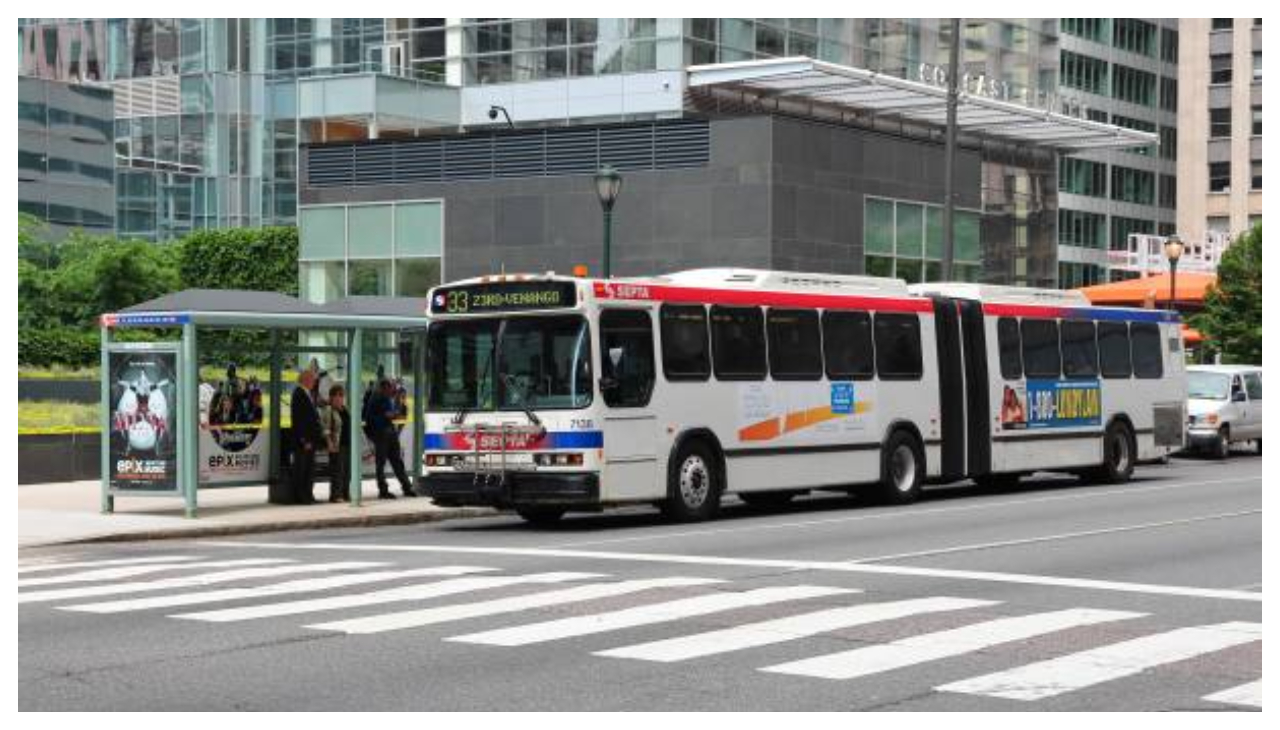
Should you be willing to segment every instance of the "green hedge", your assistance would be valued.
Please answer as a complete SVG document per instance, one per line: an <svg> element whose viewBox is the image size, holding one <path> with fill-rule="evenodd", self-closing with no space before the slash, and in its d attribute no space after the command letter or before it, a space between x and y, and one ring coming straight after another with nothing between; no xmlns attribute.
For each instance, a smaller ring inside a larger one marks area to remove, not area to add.
<svg viewBox="0 0 1280 730"><path fill-rule="evenodd" d="M95 331L87 331L62 327L50 329L41 329L19 328L19 362L25 364L80 366L99 361L100 347L100 335Z"/></svg>

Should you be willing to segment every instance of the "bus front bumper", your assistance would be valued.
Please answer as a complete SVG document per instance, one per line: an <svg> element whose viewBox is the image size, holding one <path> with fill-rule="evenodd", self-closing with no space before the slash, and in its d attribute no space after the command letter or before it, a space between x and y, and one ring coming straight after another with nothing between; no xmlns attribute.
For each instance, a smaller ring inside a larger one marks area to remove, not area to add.
<svg viewBox="0 0 1280 730"><path fill-rule="evenodd" d="M597 509L600 504L599 476L595 473L509 471L505 473L454 472L431 472L419 478L417 492L431 498L435 504L442 506L484 506L507 508L540 505Z"/></svg>

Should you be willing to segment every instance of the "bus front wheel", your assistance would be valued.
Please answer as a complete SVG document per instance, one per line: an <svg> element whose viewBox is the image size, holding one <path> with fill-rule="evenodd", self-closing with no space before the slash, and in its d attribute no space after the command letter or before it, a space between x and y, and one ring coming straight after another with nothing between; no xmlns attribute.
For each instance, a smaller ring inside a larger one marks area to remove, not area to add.
<svg viewBox="0 0 1280 730"><path fill-rule="evenodd" d="M923 451L917 439L906 430L897 430L892 433L882 449L881 478L879 488L880 501L891 504L907 504L913 502L919 497L925 474Z"/></svg>
<svg viewBox="0 0 1280 730"><path fill-rule="evenodd" d="M661 507L666 518L679 522L703 521L714 517L718 510L721 496L721 482L716 461L710 449L701 441L691 441L681 446L669 468L668 481L668 495Z"/></svg>

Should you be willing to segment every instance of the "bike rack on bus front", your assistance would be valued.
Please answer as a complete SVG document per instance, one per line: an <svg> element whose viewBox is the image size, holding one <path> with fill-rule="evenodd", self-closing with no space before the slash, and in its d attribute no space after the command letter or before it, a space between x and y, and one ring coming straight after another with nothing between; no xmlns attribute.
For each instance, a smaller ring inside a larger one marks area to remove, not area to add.
<svg viewBox="0 0 1280 730"><path fill-rule="evenodd" d="M446 432L460 433L472 443L471 464L464 460L455 463L455 468L461 470L473 465L473 482L479 489L481 494L499 498L508 502L510 497L507 472L532 470L536 468L532 461L527 465L508 462L509 445L512 437L521 437L521 440L540 440L547 431L542 425L496 424L485 424L463 425L446 427ZM482 449L491 437L496 437L498 444L497 451Z"/></svg>

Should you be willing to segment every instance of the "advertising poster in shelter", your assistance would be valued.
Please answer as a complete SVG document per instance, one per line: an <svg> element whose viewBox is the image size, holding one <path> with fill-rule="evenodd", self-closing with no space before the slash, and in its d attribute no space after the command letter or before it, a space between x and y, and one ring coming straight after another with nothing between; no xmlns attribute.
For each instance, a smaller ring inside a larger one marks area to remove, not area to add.
<svg viewBox="0 0 1280 730"><path fill-rule="evenodd" d="M173 492L178 491L177 468L177 434L178 354L175 348L168 346L164 349L133 349L112 351L108 354L110 391L109 479L111 488L120 491Z"/></svg>
<svg viewBox="0 0 1280 730"><path fill-rule="evenodd" d="M265 393L261 383L254 377L239 376L235 362L227 365L225 377L201 381L199 388L200 431L199 436L199 476L201 483L212 484L236 482L265 482L269 476L270 430L264 412Z"/></svg>

